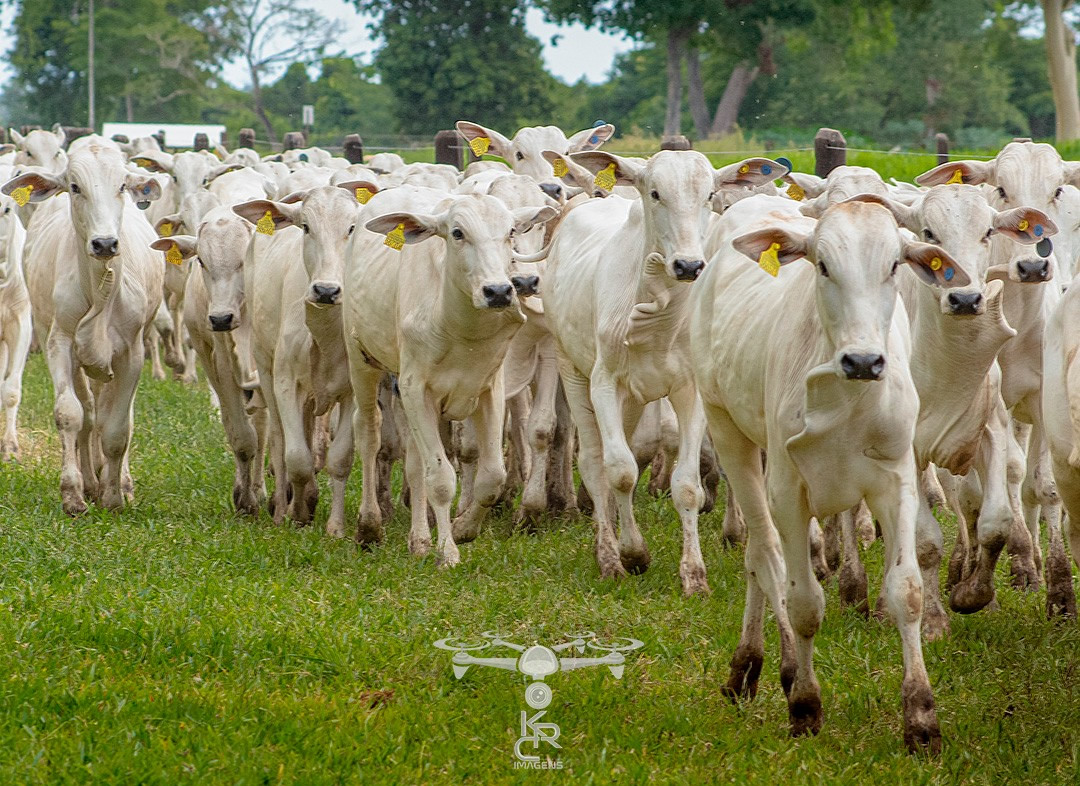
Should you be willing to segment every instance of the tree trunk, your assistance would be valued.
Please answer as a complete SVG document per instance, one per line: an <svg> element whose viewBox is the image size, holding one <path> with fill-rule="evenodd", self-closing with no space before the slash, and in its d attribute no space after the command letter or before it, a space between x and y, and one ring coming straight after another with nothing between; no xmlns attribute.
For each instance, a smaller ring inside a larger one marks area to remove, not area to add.
<svg viewBox="0 0 1080 786"><path fill-rule="evenodd" d="M1056 138L1059 143L1080 138L1080 97L1077 90L1076 48L1072 31L1063 18L1063 13L1071 4L1071 0L1040 0L1044 16L1045 30L1045 43L1048 61L1048 68L1056 114Z"/></svg>
<svg viewBox="0 0 1080 786"><path fill-rule="evenodd" d="M252 97L254 110L257 117L263 125L267 133L267 140L271 143L276 143L276 136L271 123L264 109L260 84L256 68L249 68L249 72L252 80Z"/></svg>
<svg viewBox="0 0 1080 786"><path fill-rule="evenodd" d="M693 120L696 135L698 139L705 139L709 137L710 128L708 110L704 94L700 63L700 52L696 46L690 45L687 50L686 56L687 62L688 94L690 109Z"/></svg>
<svg viewBox="0 0 1080 786"><path fill-rule="evenodd" d="M758 66L750 66L746 61L736 65L729 79L715 113L710 131L710 136L718 137L731 132L734 128L737 121L739 110L749 88L757 77L760 70Z"/></svg>
<svg viewBox="0 0 1080 786"><path fill-rule="evenodd" d="M126 116L127 122L132 123L134 122L134 117L133 96L130 86L125 95L125 100Z"/></svg>
<svg viewBox="0 0 1080 786"><path fill-rule="evenodd" d="M689 36L689 31L677 28L668 31L667 52L667 99L664 132L665 136L681 135L681 101L682 97L681 66L685 43Z"/></svg>

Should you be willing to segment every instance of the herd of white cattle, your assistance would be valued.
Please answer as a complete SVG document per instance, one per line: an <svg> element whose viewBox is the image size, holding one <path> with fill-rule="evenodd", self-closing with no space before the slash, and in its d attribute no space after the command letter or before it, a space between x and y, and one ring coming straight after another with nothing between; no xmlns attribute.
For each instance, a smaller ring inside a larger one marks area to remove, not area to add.
<svg viewBox="0 0 1080 786"><path fill-rule="evenodd" d="M315 147L262 158L251 149L165 153L150 139L122 146L94 135L65 144L62 132L31 131L0 157L0 362L5 459L18 458L17 412L23 371L33 333L47 360L62 451L60 490L64 512L79 515L90 502L115 510L134 497L128 461L136 389L147 352L160 378L159 341L176 378L193 381L197 356L236 460L232 497L236 510L255 515L265 502L275 521L312 522L318 497L316 473L325 468L333 491L325 531L346 536L345 489L358 450L363 476L356 539L375 544L391 511L390 467L403 460L411 520L408 548L452 567L495 503L522 495L517 520L528 525L542 514L592 508L599 573L607 578L645 571L651 557L634 515L633 492L644 466L653 466L652 486L668 488L684 534L680 576L685 593L709 592L697 523L718 464L729 481L724 536L745 543L746 607L726 693L753 698L763 663L766 599L780 628L781 674L793 733L817 732L823 716L811 648L825 609L820 579L837 570L842 601L870 611L859 547L879 526L887 558L878 610L894 619L902 638L905 742L912 749L940 750L941 738L920 641L949 631L938 579L944 540L931 508L946 505L961 522L947 581L951 609L969 614L994 602L994 567L1007 544L1015 583L1034 589L1045 571L1038 530L1045 519L1051 544L1045 562L1048 613L1076 615L1064 531L1080 555L1080 474L1080 286L1070 287L1080 243L1080 162L1065 162L1051 145L1013 141L992 160L944 163L908 184L884 182L872 169L843 166L823 178L791 172L784 163L755 157L716 170L698 151L664 151L643 160L600 151L615 129L607 124L568 136L554 127L523 128L512 139L471 122L456 126L472 149L505 158L475 162L463 172L382 153L357 166ZM574 499L573 456L585 489ZM267 499L266 459L276 482Z"/></svg>

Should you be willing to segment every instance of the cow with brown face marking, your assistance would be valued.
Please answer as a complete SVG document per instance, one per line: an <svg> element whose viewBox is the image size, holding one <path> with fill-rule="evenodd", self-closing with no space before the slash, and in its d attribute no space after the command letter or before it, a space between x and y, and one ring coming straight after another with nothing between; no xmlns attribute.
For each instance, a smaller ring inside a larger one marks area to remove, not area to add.
<svg viewBox="0 0 1080 786"><path fill-rule="evenodd" d="M72 153L63 174L27 173L4 184L3 192L17 199L40 203L53 198L34 218L25 265L39 339L44 348L55 395L54 413L60 434L62 453L61 491L64 511L73 516L86 510L87 496L109 509L119 509L134 493L126 463L132 428L133 401L143 361L142 333L151 324L161 300L163 270L160 254L148 248L155 234L132 201L152 201L160 197L160 187L151 177L128 171L120 150L106 140L91 135Z"/></svg>

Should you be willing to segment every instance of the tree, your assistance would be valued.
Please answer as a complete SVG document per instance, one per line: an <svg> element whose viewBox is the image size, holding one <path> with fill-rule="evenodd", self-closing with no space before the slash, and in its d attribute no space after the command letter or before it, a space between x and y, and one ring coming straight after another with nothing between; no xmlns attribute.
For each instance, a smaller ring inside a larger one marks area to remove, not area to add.
<svg viewBox="0 0 1080 786"><path fill-rule="evenodd" d="M450 127L456 119L467 119L492 127L512 130L525 123L546 119L552 109L550 96L554 81L543 69L540 43L526 33L524 26L525 2L518 0L353 0L358 10L377 17L371 28L382 42L373 62L382 80L394 96L396 117L403 133L428 134Z"/></svg>
<svg viewBox="0 0 1080 786"><path fill-rule="evenodd" d="M1058 142L1080 139L1080 99L1078 95L1075 32L1065 19L1065 15L1074 0L1039 0L1043 13L1045 29L1044 39L1047 55L1048 74L1053 96L1056 116L1056 138Z"/></svg>
<svg viewBox="0 0 1080 786"><path fill-rule="evenodd" d="M265 110L262 85L263 79L281 67L295 63L309 64L319 58L337 36L333 23L314 10L297 6L293 0L233 0L222 5L216 16L216 23L206 31L231 53L241 57L246 66L251 83L251 99L254 112L266 131L269 141L275 142L277 138L273 125Z"/></svg>

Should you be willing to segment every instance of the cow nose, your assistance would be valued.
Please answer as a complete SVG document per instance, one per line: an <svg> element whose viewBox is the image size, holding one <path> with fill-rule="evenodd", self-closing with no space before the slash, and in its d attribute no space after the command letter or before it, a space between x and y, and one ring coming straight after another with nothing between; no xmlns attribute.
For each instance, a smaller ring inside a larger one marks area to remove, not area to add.
<svg viewBox="0 0 1080 786"><path fill-rule="evenodd" d="M513 289L512 284L499 284L497 285L487 285L482 288L482 293L487 303L488 307L495 308L510 306Z"/></svg>
<svg viewBox="0 0 1080 786"><path fill-rule="evenodd" d="M1047 280L1049 275L1049 262L1045 259L1026 259L1018 261L1017 265L1020 282L1038 282Z"/></svg>
<svg viewBox="0 0 1080 786"><path fill-rule="evenodd" d="M209 320L213 331L219 332L232 330L233 314L230 312L222 314L209 314Z"/></svg>
<svg viewBox="0 0 1080 786"><path fill-rule="evenodd" d="M705 265L705 261L700 259L690 260L680 258L673 261L673 269L677 280L684 281L693 281L699 276Z"/></svg>
<svg viewBox="0 0 1080 786"><path fill-rule="evenodd" d="M333 284L314 283L312 286L312 291L316 302L322 304L333 304L337 303L341 293L341 286Z"/></svg>
<svg viewBox="0 0 1080 786"><path fill-rule="evenodd" d="M562 185L557 183L544 183L539 186L543 192L553 199L560 200L563 192Z"/></svg>
<svg viewBox="0 0 1080 786"><path fill-rule="evenodd" d="M538 294L539 277L535 275L530 276L516 276L511 278L511 282L519 297L526 297Z"/></svg>
<svg viewBox="0 0 1080 786"><path fill-rule="evenodd" d="M885 358L879 354L844 354L841 359L841 367L847 379L872 380L880 379L885 367Z"/></svg>
<svg viewBox="0 0 1080 786"><path fill-rule="evenodd" d="M951 313L958 315L974 315L978 313L982 303L983 297L981 293L955 292L950 292L947 298Z"/></svg>
<svg viewBox="0 0 1080 786"><path fill-rule="evenodd" d="M90 244L92 254L96 257L103 258L107 258L115 256L118 252L119 241L117 237L96 237L91 239Z"/></svg>

